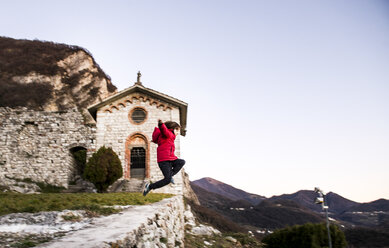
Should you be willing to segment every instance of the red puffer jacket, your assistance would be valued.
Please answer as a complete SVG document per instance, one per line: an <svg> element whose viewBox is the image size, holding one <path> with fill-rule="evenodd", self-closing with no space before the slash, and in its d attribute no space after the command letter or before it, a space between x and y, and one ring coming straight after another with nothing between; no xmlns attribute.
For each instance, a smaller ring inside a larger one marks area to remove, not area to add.
<svg viewBox="0 0 389 248"><path fill-rule="evenodd" d="M158 127L155 127L154 131L152 135L152 141L157 144L158 144L157 153L157 162L168 161L176 160L177 158L174 153L175 151L175 146L174 141L176 137L172 130L167 129L166 125L164 124L163 124Z"/></svg>

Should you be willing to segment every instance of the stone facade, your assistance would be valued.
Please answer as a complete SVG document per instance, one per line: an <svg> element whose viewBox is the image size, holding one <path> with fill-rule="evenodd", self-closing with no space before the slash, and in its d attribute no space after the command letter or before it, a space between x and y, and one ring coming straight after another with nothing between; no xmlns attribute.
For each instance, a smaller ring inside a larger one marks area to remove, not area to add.
<svg viewBox="0 0 389 248"><path fill-rule="evenodd" d="M95 147L95 141L96 127L84 126L84 118L76 108L69 111L58 112L52 112L29 110L26 108L10 109L12 108L0 108L0 181L5 181L5 177L9 179L15 179L19 180L28 179L35 182L43 182L53 185L67 187L75 172L75 162L70 150L75 148L86 149L93 151Z"/></svg>

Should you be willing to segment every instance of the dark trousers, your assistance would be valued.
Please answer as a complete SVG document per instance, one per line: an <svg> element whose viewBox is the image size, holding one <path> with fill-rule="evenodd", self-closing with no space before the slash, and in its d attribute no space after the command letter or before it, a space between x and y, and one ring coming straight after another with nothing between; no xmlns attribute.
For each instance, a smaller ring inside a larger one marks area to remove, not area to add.
<svg viewBox="0 0 389 248"><path fill-rule="evenodd" d="M157 189L162 187L170 183L171 181L172 176L173 176L179 172L184 165L185 164L185 160L181 159L175 159L177 160L169 161L163 161L158 163L159 167L161 170L163 174L164 178L161 180L154 183L150 184L150 189Z"/></svg>

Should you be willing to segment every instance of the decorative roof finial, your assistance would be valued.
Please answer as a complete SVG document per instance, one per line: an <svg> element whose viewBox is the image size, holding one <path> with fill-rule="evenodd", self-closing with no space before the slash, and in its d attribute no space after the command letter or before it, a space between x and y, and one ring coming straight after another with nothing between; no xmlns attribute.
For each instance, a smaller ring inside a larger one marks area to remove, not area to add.
<svg viewBox="0 0 389 248"><path fill-rule="evenodd" d="M142 85L142 83L141 83L140 79L142 75L140 71L138 71L137 76L137 82L134 84Z"/></svg>

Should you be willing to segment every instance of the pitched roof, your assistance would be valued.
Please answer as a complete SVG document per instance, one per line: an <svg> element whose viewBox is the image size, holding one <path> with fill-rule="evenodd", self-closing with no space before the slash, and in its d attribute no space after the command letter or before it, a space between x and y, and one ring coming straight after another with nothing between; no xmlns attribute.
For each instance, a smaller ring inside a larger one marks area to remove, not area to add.
<svg viewBox="0 0 389 248"><path fill-rule="evenodd" d="M134 85L128 88L121 91L116 94L104 99L104 100L88 107L88 110L94 119L96 120L96 114L98 110L102 107L107 105L132 93L142 93L151 97L161 100L179 108L180 115L181 135L185 136L186 132L187 116L187 112L188 104L180 100L167 95L149 88L144 87L141 83L135 83Z"/></svg>

